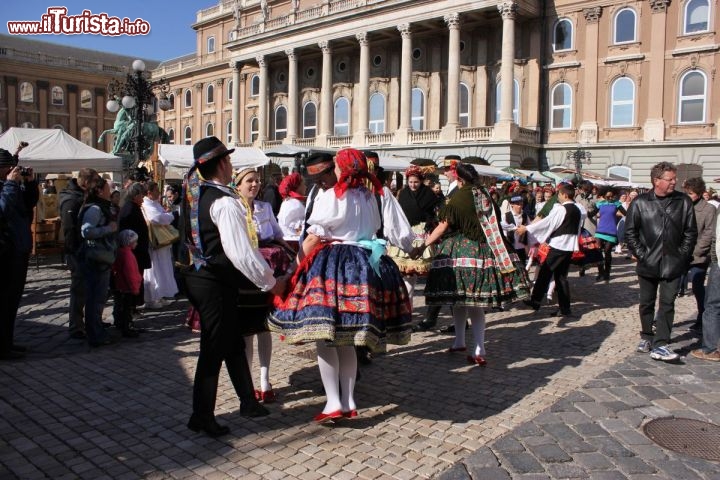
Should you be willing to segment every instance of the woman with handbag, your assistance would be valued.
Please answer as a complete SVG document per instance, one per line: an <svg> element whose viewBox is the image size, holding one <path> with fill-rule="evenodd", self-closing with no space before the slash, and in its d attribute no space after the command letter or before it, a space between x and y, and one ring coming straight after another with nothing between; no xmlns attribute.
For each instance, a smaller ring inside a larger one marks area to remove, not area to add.
<svg viewBox="0 0 720 480"><path fill-rule="evenodd" d="M98 347L112 343L110 338L104 327L102 320L102 313L107 300L111 273L111 267L115 260L116 252L115 233L118 229L118 225L111 212L111 192L109 183L101 177L96 176L87 183L87 198L79 213L80 231L83 240L78 256L85 286L85 321L87 338L91 347Z"/></svg>
<svg viewBox="0 0 720 480"><path fill-rule="evenodd" d="M161 193L157 182L149 181L147 185L147 193L143 200L142 211L148 226L150 237L150 249L151 267L143 272L144 286L144 297L146 308L160 308L168 305L173 297L177 294L178 290L174 275L172 252L172 243L178 240L178 231L170 226L174 219L172 213L165 212L160 202Z"/></svg>

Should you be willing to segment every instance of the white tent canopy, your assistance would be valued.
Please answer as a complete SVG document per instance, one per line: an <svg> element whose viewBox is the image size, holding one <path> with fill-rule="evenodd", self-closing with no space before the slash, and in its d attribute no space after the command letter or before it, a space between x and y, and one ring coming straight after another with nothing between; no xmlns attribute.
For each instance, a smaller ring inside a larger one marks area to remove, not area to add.
<svg viewBox="0 0 720 480"><path fill-rule="evenodd" d="M14 154L20 142L26 141L29 145L20 152L19 157L21 166L33 168L36 173L68 173L85 168L93 168L101 172L118 172L123 170L123 158L96 149L81 142L62 130L58 129L41 129L12 127L0 136L0 147Z"/></svg>
<svg viewBox="0 0 720 480"><path fill-rule="evenodd" d="M193 149L193 145L183 145L161 144L158 147L158 157L165 167L176 167L189 169L194 164ZM260 149L252 147L236 147L234 152L231 155L231 162L234 168L254 167L258 167L270 164L270 159Z"/></svg>

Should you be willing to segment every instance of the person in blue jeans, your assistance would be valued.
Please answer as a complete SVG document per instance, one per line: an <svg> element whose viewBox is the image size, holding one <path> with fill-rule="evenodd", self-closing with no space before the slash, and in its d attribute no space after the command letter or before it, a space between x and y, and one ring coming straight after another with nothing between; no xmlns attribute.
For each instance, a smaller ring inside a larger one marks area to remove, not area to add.
<svg viewBox="0 0 720 480"><path fill-rule="evenodd" d="M707 288L705 294L705 308L702 317L702 348L691 351L691 356L700 359L717 362L720 362L720 351L718 351L718 344L720 340L720 267L718 263L718 258L720 255L720 243L717 242L717 238L720 233L720 222L718 222L716 217L716 225L710 251L711 262L709 271Z"/></svg>

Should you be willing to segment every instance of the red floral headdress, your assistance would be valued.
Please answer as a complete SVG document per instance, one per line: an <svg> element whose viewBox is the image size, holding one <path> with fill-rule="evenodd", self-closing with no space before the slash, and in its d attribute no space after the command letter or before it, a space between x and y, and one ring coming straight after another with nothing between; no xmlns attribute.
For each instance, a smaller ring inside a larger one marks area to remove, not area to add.
<svg viewBox="0 0 720 480"><path fill-rule="evenodd" d="M284 177L279 186L279 192L283 199L290 197L295 198L299 200L304 200L307 198L304 196L299 194L297 190L302 183L302 178L300 174L296 172L291 174Z"/></svg>
<svg viewBox="0 0 720 480"><path fill-rule="evenodd" d="M333 188L338 199L349 189L356 188L363 186L363 179L368 179L377 193L382 194L383 192L382 185L374 175L368 172L368 168L367 161L363 153L355 149L348 148L338 151L335 158L335 162L341 172L337 182Z"/></svg>

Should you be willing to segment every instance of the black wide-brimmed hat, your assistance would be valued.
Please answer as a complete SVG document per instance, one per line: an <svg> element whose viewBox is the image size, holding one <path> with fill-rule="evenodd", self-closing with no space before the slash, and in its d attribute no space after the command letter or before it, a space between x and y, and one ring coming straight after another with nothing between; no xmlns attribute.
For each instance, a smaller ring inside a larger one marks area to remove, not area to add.
<svg viewBox="0 0 720 480"><path fill-rule="evenodd" d="M330 153L324 152L312 152L305 162L305 166L308 176L312 177L316 177L324 173L328 170L334 168L334 162L333 157Z"/></svg>
<svg viewBox="0 0 720 480"><path fill-rule="evenodd" d="M201 165L224 157L234 152L236 149L227 149L223 142L216 137L213 136L204 138L193 145L193 155L196 165Z"/></svg>
<svg viewBox="0 0 720 480"><path fill-rule="evenodd" d="M18 163L18 157L10 154L10 152L4 149L0 149L0 167L15 167Z"/></svg>

